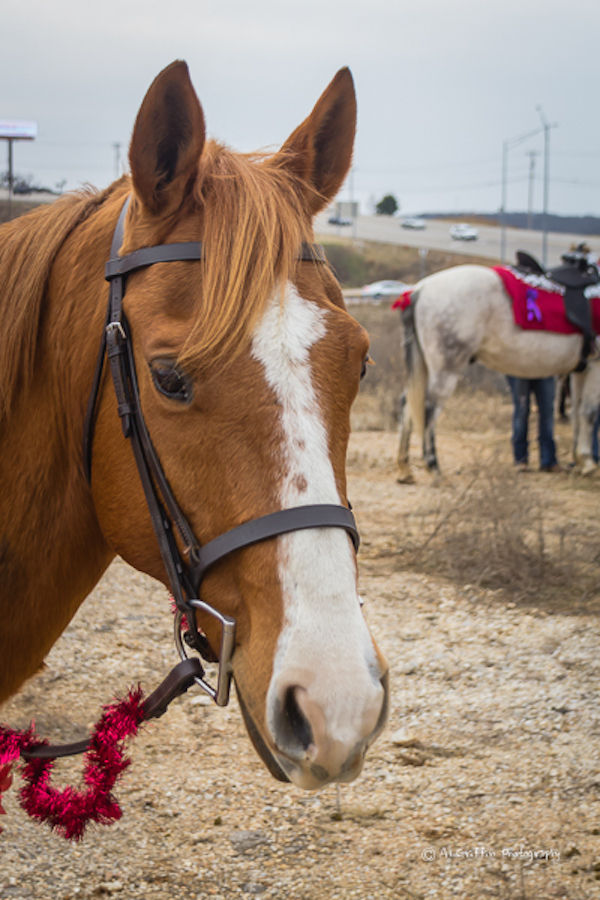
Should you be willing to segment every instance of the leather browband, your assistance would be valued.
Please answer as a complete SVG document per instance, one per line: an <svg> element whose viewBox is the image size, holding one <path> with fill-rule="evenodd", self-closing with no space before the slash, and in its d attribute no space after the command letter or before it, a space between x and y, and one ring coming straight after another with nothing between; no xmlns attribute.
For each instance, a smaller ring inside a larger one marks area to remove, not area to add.
<svg viewBox="0 0 600 900"><path fill-rule="evenodd" d="M105 265L105 277L108 281L116 277L125 275L133 271L156 263L186 260L200 260L203 256L202 244L198 242L185 242L159 245L139 249L123 257L111 258Z"/></svg>
<svg viewBox="0 0 600 900"><path fill-rule="evenodd" d="M134 271L157 263L177 261L201 260L203 256L203 247L201 242L182 242L169 244L157 245L137 250L123 257L113 257L105 264L105 279L111 282L113 278L126 275ZM298 257L299 261L310 261L318 263L327 263L324 249L322 245L303 242Z"/></svg>
<svg viewBox="0 0 600 900"><path fill-rule="evenodd" d="M142 248L122 257L117 254L123 241L125 220L131 197L128 195L122 207L112 239L110 257L105 267L105 279L109 281L117 277L126 275L132 272L156 263L165 262L193 260L201 260L203 256L203 248L202 243L193 241L156 245L146 248ZM303 242L297 258L301 261L309 261L326 264L327 260L323 245Z"/></svg>
<svg viewBox="0 0 600 900"><path fill-rule="evenodd" d="M298 257L299 260L304 261L311 261L321 263L327 263L327 260L324 248L321 244L302 242L301 247L301 251Z"/></svg>

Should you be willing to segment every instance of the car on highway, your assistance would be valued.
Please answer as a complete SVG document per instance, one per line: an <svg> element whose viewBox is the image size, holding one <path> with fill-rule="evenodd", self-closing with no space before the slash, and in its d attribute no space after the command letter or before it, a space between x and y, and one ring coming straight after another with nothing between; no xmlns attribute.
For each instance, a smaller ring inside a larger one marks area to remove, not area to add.
<svg viewBox="0 0 600 900"><path fill-rule="evenodd" d="M401 295L404 291L408 290L411 286L401 281L391 280L382 280L364 286L361 291L362 298L367 299L372 299L376 300L390 298L395 298Z"/></svg>
<svg viewBox="0 0 600 900"><path fill-rule="evenodd" d="M348 226L352 225L352 220L348 218L342 217L337 215L333 215L328 218L328 223L332 225L344 226Z"/></svg>
<svg viewBox="0 0 600 900"><path fill-rule="evenodd" d="M401 223L401 227L406 229L419 230L424 230L427 224L426 220L420 217L406 217Z"/></svg>
<svg viewBox="0 0 600 900"><path fill-rule="evenodd" d="M476 228L466 223L458 223L451 226L449 230L450 235L453 240L469 241L478 239L478 232Z"/></svg>

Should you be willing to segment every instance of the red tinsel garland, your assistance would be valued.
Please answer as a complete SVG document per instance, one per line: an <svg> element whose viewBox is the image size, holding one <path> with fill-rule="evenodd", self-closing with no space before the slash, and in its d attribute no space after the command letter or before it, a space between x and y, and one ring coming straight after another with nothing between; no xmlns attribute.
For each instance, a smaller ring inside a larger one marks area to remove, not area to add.
<svg viewBox="0 0 600 900"><path fill-rule="evenodd" d="M7 814L2 805L2 794L7 791L12 783L11 764L9 764L0 766L0 814ZM0 833L4 830L0 827Z"/></svg>
<svg viewBox="0 0 600 900"><path fill-rule="evenodd" d="M69 786L59 790L51 785L50 778L54 763L53 759L47 760L33 759L23 765L21 774L25 783L20 792L20 803L29 815L48 824L68 839L80 840L89 821L94 821L103 824L110 824L121 817L122 812L118 803L111 793L115 783L131 762L125 755L123 741L127 738L135 735L144 720L143 693L140 687L130 691L127 698L104 707L102 716L96 724L85 757L83 780L86 787L79 791ZM2 792L8 789L12 780L11 767L22 751L49 743L36 737L33 727L25 731L15 731L0 724L0 812L4 812L1 803Z"/></svg>

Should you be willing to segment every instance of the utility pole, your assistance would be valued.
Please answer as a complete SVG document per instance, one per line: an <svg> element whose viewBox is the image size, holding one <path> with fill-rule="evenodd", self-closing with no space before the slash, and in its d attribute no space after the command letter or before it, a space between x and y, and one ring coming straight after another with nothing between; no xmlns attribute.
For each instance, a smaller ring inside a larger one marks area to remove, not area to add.
<svg viewBox="0 0 600 900"><path fill-rule="evenodd" d="M531 150L526 153L530 158L529 171L528 200L528 207L527 226L528 230L532 230L533 202L534 183L535 163L535 158L538 154L538 151Z"/></svg>
<svg viewBox="0 0 600 900"><path fill-rule="evenodd" d="M121 146L122 146L120 142L114 142L113 146L115 153L115 179L118 179L122 173L121 168Z"/></svg>
<svg viewBox="0 0 600 900"><path fill-rule="evenodd" d="M350 171L349 188L350 186L350 205L352 221L352 234L353 242L357 241L356 240L357 232L357 216L355 212L354 201L354 173L355 171L353 166Z"/></svg>
<svg viewBox="0 0 600 900"><path fill-rule="evenodd" d="M8 218L12 219L12 208L14 183L13 160L13 145L16 140L34 140L37 135L37 123L32 121L16 120L0 120L0 139L6 140L8 145Z"/></svg>
<svg viewBox="0 0 600 900"><path fill-rule="evenodd" d="M7 138L8 152L8 220L12 220L12 203L14 182L13 165L13 138Z"/></svg>
<svg viewBox="0 0 600 900"><path fill-rule="evenodd" d="M501 229L501 238L500 257L503 264L506 260L506 218L505 218L507 198L507 182L508 160L508 152L510 148L518 145L526 140L539 134L543 130L539 128L535 130L516 137L503 141L502 148L502 186L500 215Z"/></svg>
<svg viewBox="0 0 600 900"><path fill-rule="evenodd" d="M549 123L544 114L540 104L536 108L541 121L544 134L544 150L543 201L542 253L542 260L544 265L547 265L548 222L549 178L550 128L557 127L557 123Z"/></svg>

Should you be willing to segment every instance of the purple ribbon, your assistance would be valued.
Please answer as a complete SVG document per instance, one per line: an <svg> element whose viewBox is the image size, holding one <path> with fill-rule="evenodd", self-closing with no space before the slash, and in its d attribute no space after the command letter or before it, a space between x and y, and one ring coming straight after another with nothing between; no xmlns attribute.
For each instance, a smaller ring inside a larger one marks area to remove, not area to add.
<svg viewBox="0 0 600 900"><path fill-rule="evenodd" d="M533 288L528 288L526 295L526 301L527 321L531 323L534 319L538 322L542 322L542 313L536 301L539 292Z"/></svg>

